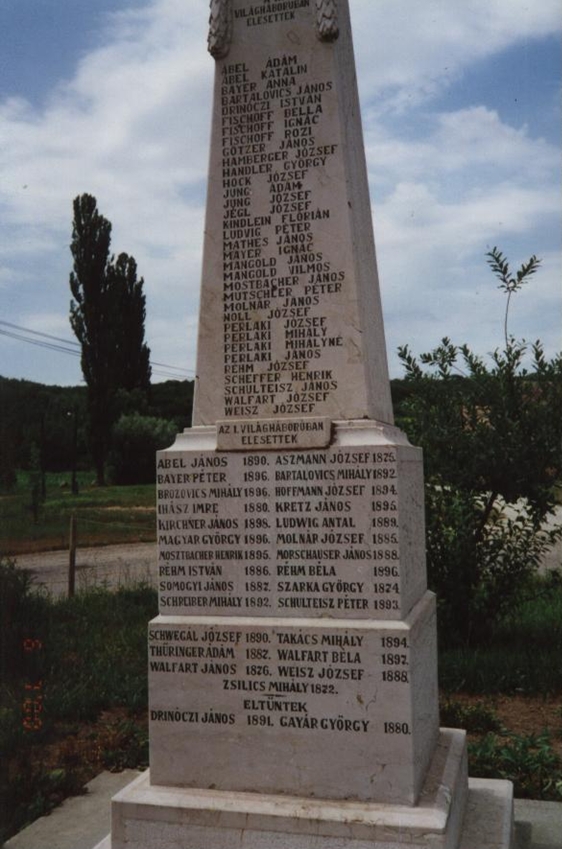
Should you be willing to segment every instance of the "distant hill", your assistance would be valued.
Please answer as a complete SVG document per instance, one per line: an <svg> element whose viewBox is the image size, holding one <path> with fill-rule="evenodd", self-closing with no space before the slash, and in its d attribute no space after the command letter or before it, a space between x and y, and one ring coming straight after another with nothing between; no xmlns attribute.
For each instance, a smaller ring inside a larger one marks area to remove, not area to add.
<svg viewBox="0 0 562 849"><path fill-rule="evenodd" d="M78 467L89 468L90 464L86 442L87 417L86 412L87 390L85 386L64 387L8 378L0 376L0 467L3 457L8 456L15 468L28 468L43 454L43 468L48 471L68 470L71 462L69 458L74 438L74 419L76 415L78 435ZM193 381L170 380L152 385L148 399L136 397L134 393L121 399L123 412L129 413L136 412L173 421L179 431L190 425L193 399Z"/></svg>

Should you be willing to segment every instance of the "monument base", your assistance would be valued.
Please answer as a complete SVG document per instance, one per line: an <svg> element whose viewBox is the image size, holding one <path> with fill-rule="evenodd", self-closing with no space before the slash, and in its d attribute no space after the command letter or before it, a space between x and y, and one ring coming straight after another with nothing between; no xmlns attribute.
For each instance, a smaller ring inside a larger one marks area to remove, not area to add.
<svg viewBox="0 0 562 849"><path fill-rule="evenodd" d="M510 849L513 815L512 787L509 782L472 779L468 786L467 777L465 732L443 728L418 806L338 802L245 793L194 790L150 785L149 770L114 797L112 805L112 836L97 849L232 849L344 849L415 849Z"/></svg>

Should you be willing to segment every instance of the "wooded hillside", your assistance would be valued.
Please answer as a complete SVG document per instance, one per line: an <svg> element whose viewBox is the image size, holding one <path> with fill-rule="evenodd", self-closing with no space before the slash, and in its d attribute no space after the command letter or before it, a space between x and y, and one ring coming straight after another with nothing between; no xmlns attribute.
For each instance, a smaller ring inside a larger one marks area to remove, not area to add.
<svg viewBox="0 0 562 849"><path fill-rule="evenodd" d="M9 469L41 468L45 471L64 471L72 467L76 426L77 468L82 469L92 468L87 445L86 386L71 387L49 386L25 380L9 379L0 376L0 483L7 482ZM144 416L161 418L174 423L178 432L191 424L193 381L168 381L151 385L148 397L134 392L123 392L120 401L121 414L139 413Z"/></svg>

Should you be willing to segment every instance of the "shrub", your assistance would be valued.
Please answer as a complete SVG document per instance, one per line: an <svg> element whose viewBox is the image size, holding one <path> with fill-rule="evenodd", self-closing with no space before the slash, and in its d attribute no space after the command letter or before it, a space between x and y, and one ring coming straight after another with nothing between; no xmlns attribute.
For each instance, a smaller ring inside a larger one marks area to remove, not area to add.
<svg viewBox="0 0 562 849"><path fill-rule="evenodd" d="M515 797L558 801L562 801L562 761L552 748L550 737L546 732L539 735L518 735L500 736L493 734L488 734L479 741L469 743L469 771L474 777L507 779L513 782Z"/></svg>
<svg viewBox="0 0 562 849"><path fill-rule="evenodd" d="M458 701L447 699L440 704L440 724L445 727L458 728L464 728L468 733L481 734L491 732L499 732L503 730L503 726L492 708L485 704L481 703L465 705Z"/></svg>
<svg viewBox="0 0 562 849"><path fill-rule="evenodd" d="M562 475L562 353L547 361L540 341L530 346L507 335L508 300L537 268L539 261L533 256L513 277L501 252L494 248L489 261L508 297L505 319L505 347L492 353L490 365L465 346L457 347L446 337L433 351L414 357L406 346L398 351L406 371L407 396L402 404L403 421L411 440L425 450L428 578L439 599L439 622L442 636L454 641L480 642L489 638L491 631L513 607L547 549L562 536L562 527L544 528L544 520L555 507L555 485ZM530 353L530 367L525 365Z"/></svg>
<svg viewBox="0 0 562 849"><path fill-rule="evenodd" d="M109 461L115 484L142 484L155 482L156 451L166 447L173 443L176 433L175 425L164 419L135 414L123 415L112 428L112 448Z"/></svg>
<svg viewBox="0 0 562 849"><path fill-rule="evenodd" d="M17 479L15 461L15 451L14 446L11 442L6 429L2 428L0 432L0 492L7 493L11 492L16 488Z"/></svg>
<svg viewBox="0 0 562 849"><path fill-rule="evenodd" d="M0 557L0 681L6 684L18 677L21 673L24 663L25 648L28 641L37 641L42 639L48 617L48 606L47 599L34 590L32 577L28 571L18 568L15 561L8 558Z"/></svg>

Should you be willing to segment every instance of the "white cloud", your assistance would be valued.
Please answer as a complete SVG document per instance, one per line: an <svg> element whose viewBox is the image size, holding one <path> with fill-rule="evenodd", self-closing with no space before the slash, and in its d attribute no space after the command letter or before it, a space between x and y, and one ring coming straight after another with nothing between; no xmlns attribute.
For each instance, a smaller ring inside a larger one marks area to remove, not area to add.
<svg viewBox="0 0 562 849"><path fill-rule="evenodd" d="M511 183L499 184L486 188L478 188L468 192L456 202L442 202L423 184L399 183L390 198L378 208L377 215L381 220L378 233L388 250L398 249L407 245L437 251L442 245L460 246L463 252L472 251L476 246L505 235L524 233L540 222L542 218L558 213L559 197L555 188L533 190L515 186Z"/></svg>
<svg viewBox="0 0 562 849"><path fill-rule="evenodd" d="M515 298L509 329L519 338L542 339L549 355L562 348L562 311L560 254L542 252L537 228L546 216L558 214L558 192L520 189L509 184L495 186L487 193L483 191L456 203L442 203L423 186L401 184L378 212L379 226L377 230L378 256L386 321L387 341L392 371L398 376L396 349L406 343L416 352L430 350L446 334L459 344L466 342L483 355L502 343L505 301L486 263L485 254L497 243L506 253L515 269L535 251L544 259L543 266L529 285Z"/></svg>
<svg viewBox="0 0 562 849"><path fill-rule="evenodd" d="M63 337L68 336L68 322L65 317L58 313L50 313L45 311L40 313L29 312L26 316L26 326L35 331Z"/></svg>
<svg viewBox="0 0 562 849"><path fill-rule="evenodd" d="M560 31L562 24L558 0L542 0L538 3L531 3L526 0L464 0L458 3L447 0L377 0L375 13L372 0L353 0L350 4L354 29L360 89L367 100L375 95L379 98L374 109L378 112L383 109L404 110L444 89L470 64L520 42Z"/></svg>
<svg viewBox="0 0 562 849"><path fill-rule="evenodd" d="M35 111L20 97L0 105L0 129L4 142L0 155L0 169L7 177L0 188L4 228L10 235L0 250L3 285L20 279L33 286L33 257L38 268L35 272L36 299L45 301L46 293L37 286L46 254L58 253L50 304L57 301L65 321L69 301L70 241L73 197L85 191L97 196L99 210L113 223L112 251L133 253L144 278L148 305L147 336L153 335L153 322L180 315L187 327L188 314L195 315L199 286L213 63L205 50L206 14L187 16L184 3L173 0L159 0L146 8L112 15L106 34L106 44L82 58L72 80L61 82L48 99L43 112ZM169 345L170 334L155 334L154 358L182 365L194 354L186 345L185 333L176 333L177 349ZM17 320L32 322L25 298Z"/></svg>
<svg viewBox="0 0 562 849"><path fill-rule="evenodd" d="M426 124L430 122L430 132L426 132L423 139L413 141L396 139L390 129L379 123L374 123L365 127L366 151L373 172L379 164L387 182L400 178L407 179L424 174L427 179L450 177L451 172L465 170L470 166L477 179L480 173L474 170L484 168L488 178L501 179L502 175L519 169L520 179L531 183L547 176L558 166L559 152L554 146L541 139L532 139L525 128L516 129L502 122L497 113L482 106L477 106L452 112L426 116Z"/></svg>
<svg viewBox="0 0 562 849"><path fill-rule="evenodd" d="M96 195L100 211L113 222L113 251L133 253L147 285L147 338L155 360L193 369L212 91L213 64L206 51L207 0L153 0L144 9L126 10L110 18L99 47L82 58L72 79L60 82L41 111L33 109L22 97L0 103L1 167L0 201L5 235L0 251L0 283L16 322L36 327L55 327L54 315L59 309L64 328L69 300L71 200L83 191ZM558 0L469 0L457 4L446 0L376 0L351 0L380 267L391 360L397 344L409 341L423 349L457 328L462 339L489 346L502 305L484 263L483 252L496 242L507 252L520 237L525 250L540 252L549 244L539 233L553 227L559 204L555 185L558 155L552 146L502 122L497 112L477 104L451 112L430 112L432 95L443 90L472 64L514 44L560 30ZM541 303L552 313L558 295L553 272L543 271L547 281L526 313L539 322ZM422 122L406 135L396 114L415 105ZM542 320L550 341L555 335Z"/></svg>

